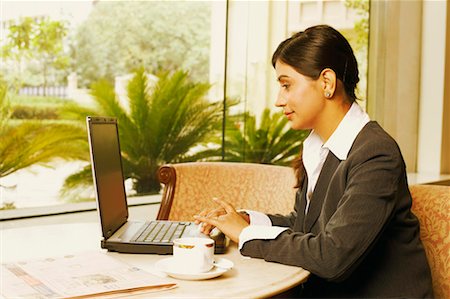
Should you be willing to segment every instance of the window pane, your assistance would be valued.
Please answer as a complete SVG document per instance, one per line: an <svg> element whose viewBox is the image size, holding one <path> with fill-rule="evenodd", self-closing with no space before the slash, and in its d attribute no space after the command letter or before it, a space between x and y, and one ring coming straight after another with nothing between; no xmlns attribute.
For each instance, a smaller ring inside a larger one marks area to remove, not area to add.
<svg viewBox="0 0 450 299"><path fill-rule="evenodd" d="M305 132L287 142L274 146L272 142L279 140L282 133L277 136L271 136L267 120L272 124L277 123L282 111L274 106L278 90L275 73L271 65L271 56L280 42L295 33L316 24L327 24L336 28L350 41L358 61L360 73L357 96L363 109L366 105L367 50L368 40L368 0L326 0L309 1L231 1L229 13L227 69L227 98L238 102L238 105L232 107L227 118L227 131L226 135L228 160L277 164L287 164L293 157L281 159L272 150L282 148L288 151L287 144L292 143L299 139L303 140ZM269 109L272 113L270 118L263 114L265 109ZM300 149L298 143L298 149L296 155Z"/></svg>
<svg viewBox="0 0 450 299"><path fill-rule="evenodd" d="M321 24L326 24L332 26L343 34L349 41L353 49L358 62L360 74L360 81L357 87L357 96L360 100L359 104L366 109L367 85L367 66L369 22L369 0L320 0L318 1L289 1L288 30L290 34L303 30L311 26Z"/></svg>
<svg viewBox="0 0 450 299"><path fill-rule="evenodd" d="M2 1L2 50L7 54L1 67L1 78L8 85L11 116L7 125L21 127L37 120L45 127L61 124L71 125L81 130L80 155L73 154L70 161L50 157L70 158L50 148L44 149L49 157L38 161L30 161L30 165L18 164L19 169L10 173L0 172L1 207L14 207L19 208L50 205L78 201L90 200L94 198L84 117L88 115L128 116L118 122L122 132L121 143L128 195L157 192L159 188L155 174L158 164L193 159L193 155L204 149L197 146L205 135L205 128L214 128L218 133L211 138L212 148L220 149L220 127L209 125L213 121L221 123L221 119L211 118L212 114L221 116L224 80L225 6L223 2L197 1L68 1L56 2L32 1L28 2ZM22 142L29 137L33 145L36 153L38 144L36 137L24 132L15 136ZM141 67L144 71L147 89L133 77ZM25 150L18 150L12 157L18 161L27 159ZM151 109L142 103L148 101L157 102L152 96L158 97L158 107ZM54 39L44 39L43 29L53 33ZM214 111L204 103L221 101ZM74 143L65 139L67 152L71 151ZM68 103L80 106L76 108L67 108ZM60 193L65 182L67 193ZM132 80L135 85L129 90L128 85ZM1 136L3 141L14 136ZM141 104L149 109L138 109ZM114 98L119 106L113 107ZM148 118L143 117L141 113L148 113ZM60 32L52 29L59 26ZM38 164L43 161L47 167ZM167 112L170 106L173 113Z"/></svg>
<svg viewBox="0 0 450 299"><path fill-rule="evenodd" d="M225 160L279 164L287 164L298 152L304 134L277 146L270 145L287 132L288 126L276 136L272 135L273 126L285 120L274 105L278 89L274 71L270 63L272 54L279 43L293 33L316 24L326 23L340 30L350 41L355 51L360 68L359 98L365 108L367 62L368 0L327 1L213 1L141 1L49 2L32 1L28 2L3 1L2 30L2 48L5 58L1 66L1 79L10 86L9 98L13 113L8 124L18 126L36 117L47 126L54 124L78 125L84 130L85 125L72 115L62 114L63 106L70 101L96 112L111 115L112 111L99 109L89 94L102 77L111 85L123 110L130 115L128 84L137 68L144 67L150 89L166 71L186 70L191 82L211 83L204 96L211 103L226 99ZM40 166L35 163L6 176L0 174L1 206L28 207L94 199L92 185L79 185L69 193L61 194L61 187L68 176L79 172L79 180L92 180L85 143L84 156L71 162L58 159L48 163L51 168ZM44 48L40 53L26 40L26 30L41 24L45 30L45 21L57 21L63 24L62 45L52 48L58 42L53 40L48 47L54 52L50 55ZM137 153L124 152L126 162L124 172L129 174L125 184L129 195L145 192L149 186L140 185L131 174L137 167L153 174L145 150L151 147L144 139L141 146L128 146L138 149ZM219 124L205 146L193 142L188 153L173 155L171 162L184 161L182 157L191 156L206 148L217 150L214 156L196 156L196 159L221 160L221 129ZM136 142L132 136L144 136L146 131L134 129L120 137L123 144ZM161 136L170 135L164 130L175 126L176 119L168 117L159 121ZM168 106L175 93L159 103L161 108ZM11 36L11 26L24 24ZM291 155L280 156L280 146ZM45 57L53 59L45 69ZM181 105L169 115L176 115ZM30 16L29 23L24 22L25 16ZM169 145L183 143L171 141Z"/></svg>

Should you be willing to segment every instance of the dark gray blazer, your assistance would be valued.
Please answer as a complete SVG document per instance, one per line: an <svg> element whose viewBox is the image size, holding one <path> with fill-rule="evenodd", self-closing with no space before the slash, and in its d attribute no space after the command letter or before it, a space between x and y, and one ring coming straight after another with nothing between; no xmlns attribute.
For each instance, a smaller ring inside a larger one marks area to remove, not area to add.
<svg viewBox="0 0 450 299"><path fill-rule="evenodd" d="M375 297L380 298L397 297L420 298L433 296L430 271L422 244L419 238L419 224L417 218L410 212L411 196L409 192L404 162L396 142L375 122L369 122L358 135L349 153L347 160L341 161L330 152L327 157L314 190L308 212L305 217L306 195L306 179L297 195L294 211L287 216L277 215L269 215L273 225L290 227L273 240L253 240L246 242L240 251L244 255L290 265L300 266L310 271L312 275L305 284L302 296L309 297Z"/></svg>

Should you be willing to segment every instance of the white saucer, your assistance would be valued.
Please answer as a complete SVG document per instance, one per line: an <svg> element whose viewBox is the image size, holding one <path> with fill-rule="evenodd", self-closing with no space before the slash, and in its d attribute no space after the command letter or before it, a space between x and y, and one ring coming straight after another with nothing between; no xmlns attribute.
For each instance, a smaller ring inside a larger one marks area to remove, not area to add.
<svg viewBox="0 0 450 299"><path fill-rule="evenodd" d="M217 258L215 262L227 268L221 268L214 266L211 270L207 272L195 273L183 273L182 269L179 271L172 269L171 264L173 257L171 257L162 259L155 263L155 267L159 270L174 278L185 280L202 280L214 278L219 276L223 274L229 270L235 265L230 261L224 258Z"/></svg>

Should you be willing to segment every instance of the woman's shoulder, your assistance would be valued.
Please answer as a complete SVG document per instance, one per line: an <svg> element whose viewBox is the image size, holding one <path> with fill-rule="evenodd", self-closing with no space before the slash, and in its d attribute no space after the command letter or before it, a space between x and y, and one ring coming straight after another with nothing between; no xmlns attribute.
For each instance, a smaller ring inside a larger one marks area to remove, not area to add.
<svg viewBox="0 0 450 299"><path fill-rule="evenodd" d="M400 149L397 143L392 136L391 136L375 121L370 121L365 125L356 138L352 147L350 151L349 155L356 154L360 154L366 156L381 155L383 156L388 155L392 157L398 159L403 160L401 154Z"/></svg>

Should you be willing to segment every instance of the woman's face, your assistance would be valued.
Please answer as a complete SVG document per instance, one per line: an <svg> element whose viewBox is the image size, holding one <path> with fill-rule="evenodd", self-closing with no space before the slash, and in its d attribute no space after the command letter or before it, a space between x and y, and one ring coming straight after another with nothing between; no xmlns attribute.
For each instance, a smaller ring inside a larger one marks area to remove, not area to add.
<svg viewBox="0 0 450 299"><path fill-rule="evenodd" d="M291 128L296 130L305 129L314 129L319 121L321 113L324 107L325 101L323 94L323 89L320 84L319 80L314 80L299 73L292 67L280 61L277 61L275 68L280 88L275 106L282 107L286 116L290 122Z"/></svg>

